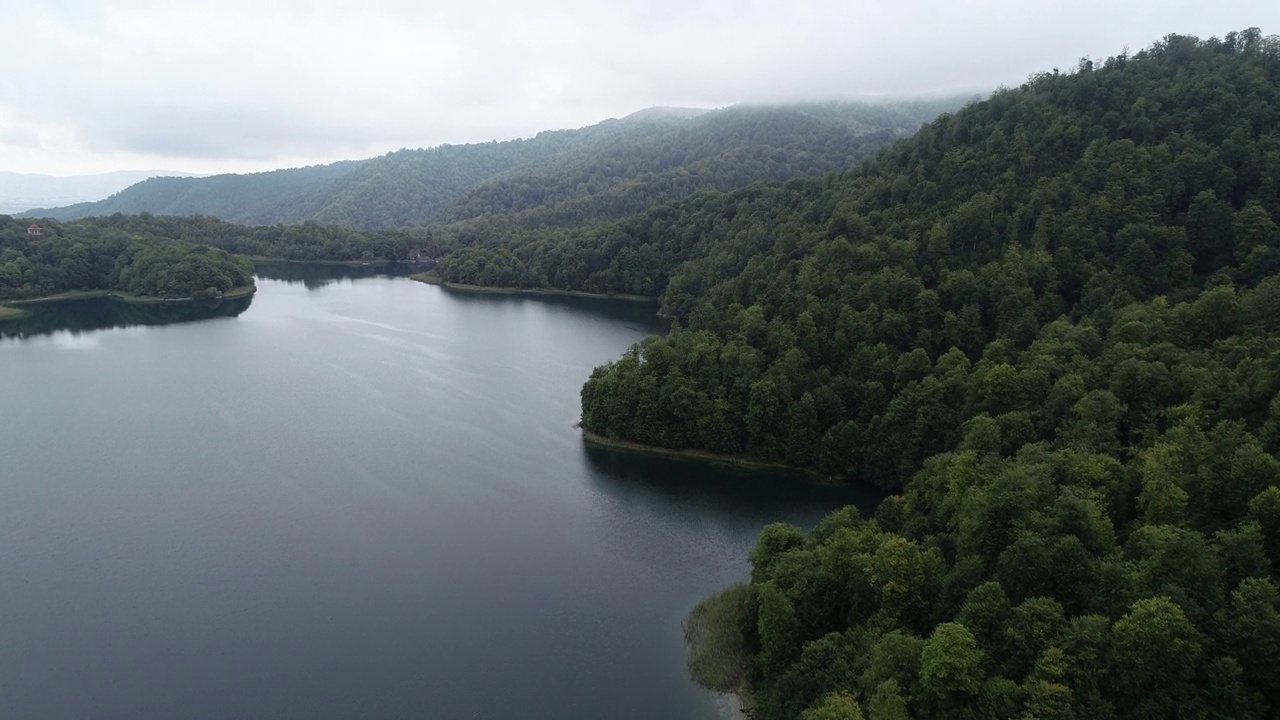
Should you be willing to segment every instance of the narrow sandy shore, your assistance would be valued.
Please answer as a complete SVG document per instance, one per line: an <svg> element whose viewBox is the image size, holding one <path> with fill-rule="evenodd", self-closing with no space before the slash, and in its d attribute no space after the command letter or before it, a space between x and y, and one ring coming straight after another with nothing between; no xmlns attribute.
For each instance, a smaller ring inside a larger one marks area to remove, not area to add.
<svg viewBox="0 0 1280 720"><path fill-rule="evenodd" d="M744 711L744 705L740 696L736 693L729 693L715 692L713 694L715 698L720 717L726 720L749 720L750 716Z"/></svg>

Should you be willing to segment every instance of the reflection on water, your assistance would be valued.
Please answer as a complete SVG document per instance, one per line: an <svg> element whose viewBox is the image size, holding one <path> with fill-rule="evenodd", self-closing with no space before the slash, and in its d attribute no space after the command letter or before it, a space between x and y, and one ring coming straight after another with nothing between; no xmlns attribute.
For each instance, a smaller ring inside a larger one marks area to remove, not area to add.
<svg viewBox="0 0 1280 720"><path fill-rule="evenodd" d="M657 316L657 302L566 295L507 293L456 289L440 286L441 291L459 304L497 308L510 307L514 304L526 302L567 310L574 314L597 316L603 315L623 322L646 333L663 334L669 329L669 321ZM338 283L352 283L358 280L374 278L402 278L427 269L428 265L401 263L372 263L365 265L315 263L255 260L255 273L259 278L303 285L310 290L317 290Z"/></svg>
<svg viewBox="0 0 1280 720"><path fill-rule="evenodd" d="M25 338L65 331L75 334L105 329L164 325L238 316L250 306L253 299L249 296L211 304L192 302L146 303L131 303L105 298L79 299L36 303L22 306L23 316L0 322L0 338Z"/></svg>
<svg viewBox="0 0 1280 720"><path fill-rule="evenodd" d="M703 517L731 516L738 522L762 524L778 520L804 525L836 506L856 505L869 515L888 494L869 484L859 483L835 485L818 483L804 474L732 467L727 465L690 461L593 445L583 442L584 453L590 465L596 472L592 477L602 490L631 505Z"/></svg>
<svg viewBox="0 0 1280 720"><path fill-rule="evenodd" d="M526 302L533 302L583 316L609 316L645 333L664 334L671 325L666 319L658 318L658 302L609 299L609 297L592 297L536 293L512 293L464 290L438 286L450 299L459 304L480 307L508 307ZM259 278L288 283L300 283L309 290L318 290L336 283L350 283L371 278L403 278L426 269L429 265L400 263L372 263L365 265L353 265L314 263L288 263L282 260L254 260L253 271Z"/></svg>
<svg viewBox="0 0 1280 720"><path fill-rule="evenodd" d="M664 334L669 330L670 320L657 315L658 304L654 302L569 295L507 293L440 288L452 301L464 306L503 308L519 303L535 303L573 316L588 317L604 317L624 323L631 328L649 334Z"/></svg>
<svg viewBox="0 0 1280 720"><path fill-rule="evenodd" d="M156 326L238 316L248 309L252 301L252 296L210 304L190 302L154 303L128 303L106 298L81 299L36 303L18 306L23 310L23 315L14 319L0 321L0 338L24 338L64 331L76 334L98 330L139 326ZM355 266L264 261L256 261L255 274L261 278L304 284L309 289L317 289L336 282L379 277L404 277L414 271L414 266L402 264L375 264Z"/></svg>
<svg viewBox="0 0 1280 720"><path fill-rule="evenodd" d="M315 290L337 282L379 277L404 277L418 270L417 266L400 263L372 263L365 265L332 264L258 260L254 262L255 273L258 277L290 283L302 283L307 289Z"/></svg>

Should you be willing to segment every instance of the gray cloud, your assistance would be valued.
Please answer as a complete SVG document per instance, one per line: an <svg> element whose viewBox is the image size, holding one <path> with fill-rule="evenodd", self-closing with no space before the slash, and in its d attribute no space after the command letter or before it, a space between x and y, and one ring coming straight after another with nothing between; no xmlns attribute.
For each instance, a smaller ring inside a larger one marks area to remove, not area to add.
<svg viewBox="0 0 1280 720"><path fill-rule="evenodd" d="M0 130L0 145L4 145L23 148L37 148L40 144L39 134L35 130L28 128L4 128Z"/></svg>
<svg viewBox="0 0 1280 720"><path fill-rule="evenodd" d="M0 66L9 70L0 86L0 135L41 139L40 155L9 153L0 163L45 163L101 170L103 163L142 157L199 170L209 164L321 161L380 153L391 149L524 136L547 128L576 127L652 105L720 106L733 103L875 94L986 90L1020 82L1031 73L1144 46L1173 31L1208 36L1253 26L1280 33L1280 6L1270 0L1215 3L1143 0L1121 3L1083 0L1073 3L941 0L624 0L620 2L476 0L463 3L205 0L179 4L157 0L55 0L7 10L6 26L23 29L22 41L0 44Z"/></svg>

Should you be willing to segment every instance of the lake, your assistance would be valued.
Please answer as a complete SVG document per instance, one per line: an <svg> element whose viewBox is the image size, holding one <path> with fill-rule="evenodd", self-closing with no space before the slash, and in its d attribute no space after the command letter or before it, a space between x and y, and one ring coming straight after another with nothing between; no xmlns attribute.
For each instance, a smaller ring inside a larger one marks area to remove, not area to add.
<svg viewBox="0 0 1280 720"><path fill-rule="evenodd" d="M127 306L104 300L34 306L30 315L0 333L0 718L715 718L714 699L688 679L680 620L700 597L748 575L747 555L761 526L778 519L808 526L831 509L853 501L868 510L880 495L871 489L821 487L794 478L587 448L576 429L580 388L594 366L615 358L644 335L665 331L651 305L597 300L460 294L365 268L262 266L256 297L216 308Z"/></svg>

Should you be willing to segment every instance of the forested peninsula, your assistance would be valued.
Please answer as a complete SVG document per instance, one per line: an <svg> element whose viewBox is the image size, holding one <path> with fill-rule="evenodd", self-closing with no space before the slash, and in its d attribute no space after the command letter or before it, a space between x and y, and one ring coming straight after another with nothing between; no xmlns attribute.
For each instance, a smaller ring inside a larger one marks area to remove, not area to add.
<svg viewBox="0 0 1280 720"><path fill-rule="evenodd" d="M1042 74L940 119L842 176L752 188L700 206L691 201L665 211L678 219L667 231L697 237L697 250L665 283L664 305L680 326L595 372L582 390L584 428L594 433L669 448L689 448L780 461L867 481L895 491L868 521L850 507L807 532L781 524L765 528L753 553L750 582L710 599L692 616L693 670L710 686L750 689L755 718L1275 718L1280 699L1280 277L1280 40L1253 29L1205 41L1173 35L1143 51Z"/></svg>
<svg viewBox="0 0 1280 720"><path fill-rule="evenodd" d="M84 220L66 224L47 220L37 224L0 215L0 301L25 301L62 296L104 294L134 300L219 299L251 293L254 285L252 264L246 259L216 248L150 232L131 232L98 220ZM5 315L17 315L12 310Z"/></svg>

